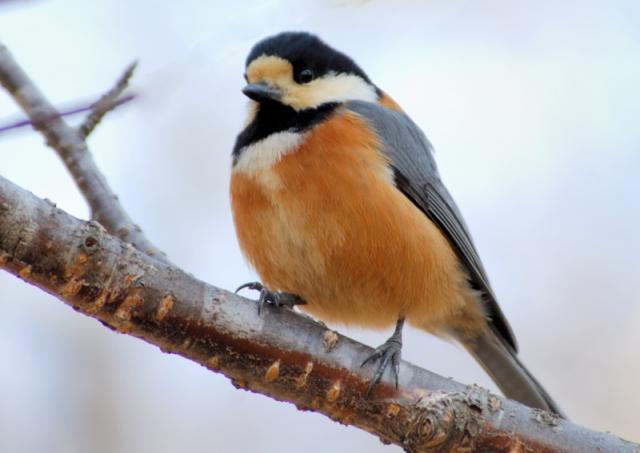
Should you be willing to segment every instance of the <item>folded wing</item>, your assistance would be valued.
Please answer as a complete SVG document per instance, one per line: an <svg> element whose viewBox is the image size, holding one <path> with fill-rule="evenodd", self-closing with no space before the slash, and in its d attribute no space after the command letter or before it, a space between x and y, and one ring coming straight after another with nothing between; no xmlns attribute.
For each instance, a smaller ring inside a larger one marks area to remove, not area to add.
<svg viewBox="0 0 640 453"><path fill-rule="evenodd" d="M498 304L480 259L463 218L456 204L441 180L432 153L432 146L420 128L406 115L369 102L353 101L346 104L346 108L366 119L377 133L394 171L396 187L419 209L435 223L450 242L468 273L472 287L480 291L483 296L486 311L493 328L513 350L517 351L516 341L511 329Z"/></svg>

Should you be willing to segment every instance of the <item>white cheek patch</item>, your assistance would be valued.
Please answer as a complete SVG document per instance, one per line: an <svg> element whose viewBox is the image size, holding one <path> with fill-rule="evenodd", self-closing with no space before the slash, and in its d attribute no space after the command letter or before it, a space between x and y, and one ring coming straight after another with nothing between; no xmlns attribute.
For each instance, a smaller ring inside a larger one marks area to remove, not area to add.
<svg viewBox="0 0 640 453"><path fill-rule="evenodd" d="M263 170L267 170L281 159L285 155L295 150L303 141L305 134L300 132L283 131L274 133L263 139L244 147L241 151L233 170L253 175Z"/></svg>
<svg viewBox="0 0 640 453"><path fill-rule="evenodd" d="M360 77L355 75L341 74L332 74L318 79L316 90L320 95L320 97L329 98L334 101L359 100L373 102L377 102L377 94L374 87L366 82Z"/></svg>
<svg viewBox="0 0 640 453"><path fill-rule="evenodd" d="M378 98L375 87L368 83L360 77L352 74L340 74L330 73L306 85L294 85L287 91L283 99L284 103L290 105L295 109L300 110L304 109L315 108L323 104L333 102L343 102L351 100L359 100L371 102L376 102Z"/></svg>

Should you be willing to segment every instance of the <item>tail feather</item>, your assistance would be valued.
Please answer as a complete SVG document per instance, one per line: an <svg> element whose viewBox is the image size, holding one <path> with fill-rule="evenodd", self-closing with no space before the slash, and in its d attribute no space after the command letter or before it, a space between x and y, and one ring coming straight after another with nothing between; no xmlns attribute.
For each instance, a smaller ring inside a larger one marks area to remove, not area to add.
<svg viewBox="0 0 640 453"><path fill-rule="evenodd" d="M494 381L506 397L520 402L531 407L547 410L566 418L558 406L546 391L519 360L514 350L492 329L486 329L484 333L472 341L463 343L465 347L474 357Z"/></svg>

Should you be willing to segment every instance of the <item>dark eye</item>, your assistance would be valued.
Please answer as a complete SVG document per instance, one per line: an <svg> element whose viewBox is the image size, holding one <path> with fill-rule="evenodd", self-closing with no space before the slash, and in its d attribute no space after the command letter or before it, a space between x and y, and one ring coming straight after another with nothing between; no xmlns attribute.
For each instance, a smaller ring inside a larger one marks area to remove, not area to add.
<svg viewBox="0 0 640 453"><path fill-rule="evenodd" d="M298 74L298 78L300 83L305 84L311 82L314 78L314 74L313 70L307 68L303 70Z"/></svg>

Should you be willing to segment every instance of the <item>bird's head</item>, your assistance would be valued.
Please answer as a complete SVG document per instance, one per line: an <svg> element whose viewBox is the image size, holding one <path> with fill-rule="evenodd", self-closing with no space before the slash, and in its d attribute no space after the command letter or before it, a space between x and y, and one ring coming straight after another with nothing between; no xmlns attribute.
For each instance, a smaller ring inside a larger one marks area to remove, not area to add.
<svg viewBox="0 0 640 453"><path fill-rule="evenodd" d="M362 70L354 61L344 54L332 48L315 36L304 32L285 32L264 39L255 45L247 58L245 77L247 83L242 92L258 104L278 103L299 112L318 108L324 105L354 100L376 101L379 92Z"/></svg>

